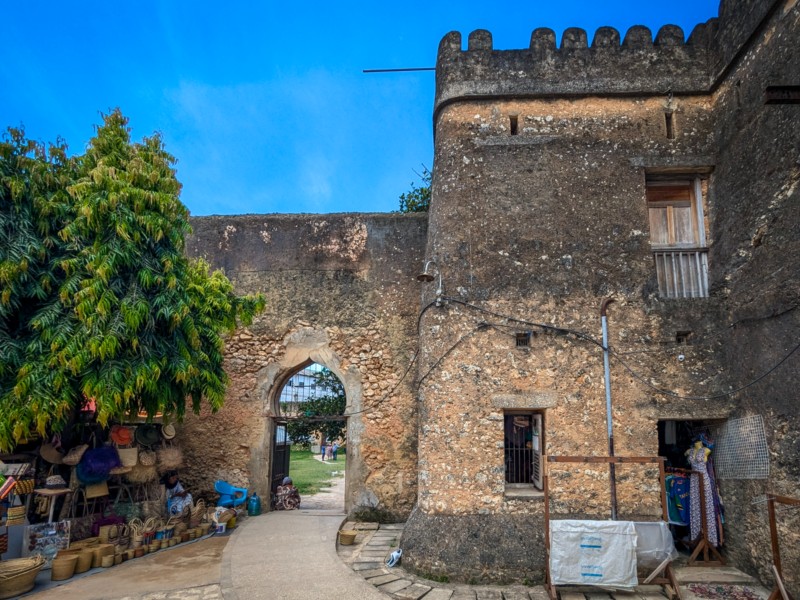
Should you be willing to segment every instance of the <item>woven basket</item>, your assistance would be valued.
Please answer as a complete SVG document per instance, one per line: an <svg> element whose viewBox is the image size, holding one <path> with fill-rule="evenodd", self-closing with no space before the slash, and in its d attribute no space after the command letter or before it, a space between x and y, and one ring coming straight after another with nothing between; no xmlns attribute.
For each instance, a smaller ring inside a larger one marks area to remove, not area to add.
<svg viewBox="0 0 800 600"><path fill-rule="evenodd" d="M0 554L5 554L8 550L8 535L7 533L3 533L1 534L0 535Z"/></svg>
<svg viewBox="0 0 800 600"><path fill-rule="evenodd" d="M78 553L74 553L54 558L51 563L51 581L59 581L69 579L74 575L75 569L79 555Z"/></svg>
<svg viewBox="0 0 800 600"><path fill-rule="evenodd" d="M35 485L35 480L30 478L17 481L15 488L15 493L19 495L29 494L33 492Z"/></svg>
<svg viewBox="0 0 800 600"><path fill-rule="evenodd" d="M112 565L113 563L114 549L114 545L110 544L101 544L93 548L93 558L92 567L94 568L101 567L103 559L111 555Z"/></svg>
<svg viewBox="0 0 800 600"><path fill-rule="evenodd" d="M181 468L184 462L182 452L178 446L165 446L157 450L158 462L159 466L162 471Z"/></svg>
<svg viewBox="0 0 800 600"><path fill-rule="evenodd" d="M138 464L145 466L155 466L157 461L157 456L155 452L148 450L142 450L138 456Z"/></svg>
<svg viewBox="0 0 800 600"><path fill-rule="evenodd" d="M7 517L9 520L12 519L24 518L26 514L26 510L25 506L17 506L13 507L9 507L7 511Z"/></svg>
<svg viewBox="0 0 800 600"><path fill-rule="evenodd" d="M65 455L63 459L63 463L72 466L74 466L78 464L86 451L89 447L88 444L82 444L73 448Z"/></svg>
<svg viewBox="0 0 800 600"><path fill-rule="evenodd" d="M127 467L134 467L138 463L139 459L139 454L138 447L133 447L129 448L119 448L117 449L122 466Z"/></svg>
<svg viewBox="0 0 800 600"><path fill-rule="evenodd" d="M93 550L90 548L83 548L78 555L78 558L76 563L75 572L76 574L83 573L91 569L93 561Z"/></svg>
<svg viewBox="0 0 800 600"><path fill-rule="evenodd" d="M352 545L354 542L358 531L352 530L339 530L339 543L342 545Z"/></svg>
<svg viewBox="0 0 800 600"><path fill-rule="evenodd" d="M0 562L0 599L6 599L21 595L33 589L36 577L45 563L45 559L39 555L34 557L16 559Z"/></svg>
<svg viewBox="0 0 800 600"><path fill-rule="evenodd" d="M90 537L70 544L70 549L91 549L97 546L100 542L100 537Z"/></svg>
<svg viewBox="0 0 800 600"><path fill-rule="evenodd" d="M124 476L132 483L144 484L153 481L157 478L157 470L154 465L148 466L141 464L137 464L131 468L131 471Z"/></svg>

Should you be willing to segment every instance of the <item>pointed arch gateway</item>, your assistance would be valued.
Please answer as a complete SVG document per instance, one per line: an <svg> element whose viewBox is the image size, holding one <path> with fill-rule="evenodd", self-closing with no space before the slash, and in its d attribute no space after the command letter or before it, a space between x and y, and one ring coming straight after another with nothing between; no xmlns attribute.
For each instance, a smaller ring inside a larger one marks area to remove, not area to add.
<svg viewBox="0 0 800 600"><path fill-rule="evenodd" d="M287 334L284 341L285 351L280 360L264 368L259 375L259 388L266 419L263 456L267 459L261 466L263 476L261 480L267 483L263 492L271 492L273 485L283 477L281 469L285 459L282 454L288 452L288 447L285 443L285 425L287 421L285 413L281 406L281 395L288 381L305 368L315 363L330 370L340 381L344 389L346 402L342 420L346 421L347 463L345 474L345 492L344 509L347 513L353 508L355 499L364 487L365 477L360 448L363 425L361 416L362 398L362 374L356 367L342 368L342 358L331 348L326 331L305 327Z"/></svg>

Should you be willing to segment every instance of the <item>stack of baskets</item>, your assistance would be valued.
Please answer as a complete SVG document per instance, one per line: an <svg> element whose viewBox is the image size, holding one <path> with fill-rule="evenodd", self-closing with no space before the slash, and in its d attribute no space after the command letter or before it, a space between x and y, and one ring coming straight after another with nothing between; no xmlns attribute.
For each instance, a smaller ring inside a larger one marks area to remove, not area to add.
<svg viewBox="0 0 800 600"><path fill-rule="evenodd" d="M14 493L18 495L23 495L33 493L35 485L35 480L32 478L25 478L17 481L15 486Z"/></svg>
<svg viewBox="0 0 800 600"><path fill-rule="evenodd" d="M188 524L189 528L197 528L205 518L206 514L206 505L203 499L198 499L190 509L189 514L189 522Z"/></svg>
<svg viewBox="0 0 800 600"><path fill-rule="evenodd" d="M25 524L26 510L26 506L15 506L7 508L7 516L6 525L18 525Z"/></svg>
<svg viewBox="0 0 800 600"><path fill-rule="evenodd" d="M0 562L0 599L5 599L14 597L25 593L33 589L36 577L45 563L44 557L39 556L17 559Z"/></svg>

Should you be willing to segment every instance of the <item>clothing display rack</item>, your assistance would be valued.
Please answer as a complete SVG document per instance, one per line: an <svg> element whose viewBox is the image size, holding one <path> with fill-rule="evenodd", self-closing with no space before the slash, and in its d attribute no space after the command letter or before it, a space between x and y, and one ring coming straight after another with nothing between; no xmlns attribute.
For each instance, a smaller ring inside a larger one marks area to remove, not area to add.
<svg viewBox="0 0 800 600"><path fill-rule="evenodd" d="M548 456L544 458L545 470L543 479L546 565L546 589L551 600L557 600L558 594L551 572L550 558L551 552L550 526L549 463L570 463L575 464L602 463L611 465L624 464L658 464L662 515L663 521L668 522L668 513L665 483L665 459L661 457L572 456ZM671 566L671 559L663 561L647 578L638 580L639 585L660 585L669 599L682 600L676 577Z"/></svg>
<svg viewBox="0 0 800 600"><path fill-rule="evenodd" d="M778 600L779 597L785 600L792 600L792 597L785 588L783 581L783 577L781 563L775 508L776 503L793 506L800 506L800 499L798 499L771 494L767 494L770 533L772 549L772 558L773 562L772 569L776 582L768 600Z"/></svg>
<svg viewBox="0 0 800 600"><path fill-rule="evenodd" d="M708 541L707 516L705 510L700 510L701 522L701 532L697 539L691 541L695 546L687 564L692 567L701 566L724 566L726 562L715 546ZM704 485L702 485L702 473L690 469L672 468L667 468L667 471L677 473L685 474L689 476L697 476L700 481L698 487L701 507L705 507L705 494ZM718 526L718 532L722 540L722 528ZM697 558L702 554L702 558Z"/></svg>

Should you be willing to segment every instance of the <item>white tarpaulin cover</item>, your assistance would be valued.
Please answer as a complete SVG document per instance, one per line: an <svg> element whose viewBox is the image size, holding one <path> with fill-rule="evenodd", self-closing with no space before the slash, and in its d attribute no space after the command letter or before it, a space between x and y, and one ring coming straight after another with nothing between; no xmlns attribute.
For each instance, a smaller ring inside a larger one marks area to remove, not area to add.
<svg viewBox="0 0 800 600"><path fill-rule="evenodd" d="M643 568L655 569L665 561L672 561L678 556L668 524L663 521L634 523L637 535L637 546L636 551L638 563Z"/></svg>
<svg viewBox="0 0 800 600"><path fill-rule="evenodd" d="M636 530L633 522L625 521L553 520L550 524L550 569L553 585L590 585L622 589L632 589L637 585Z"/></svg>

